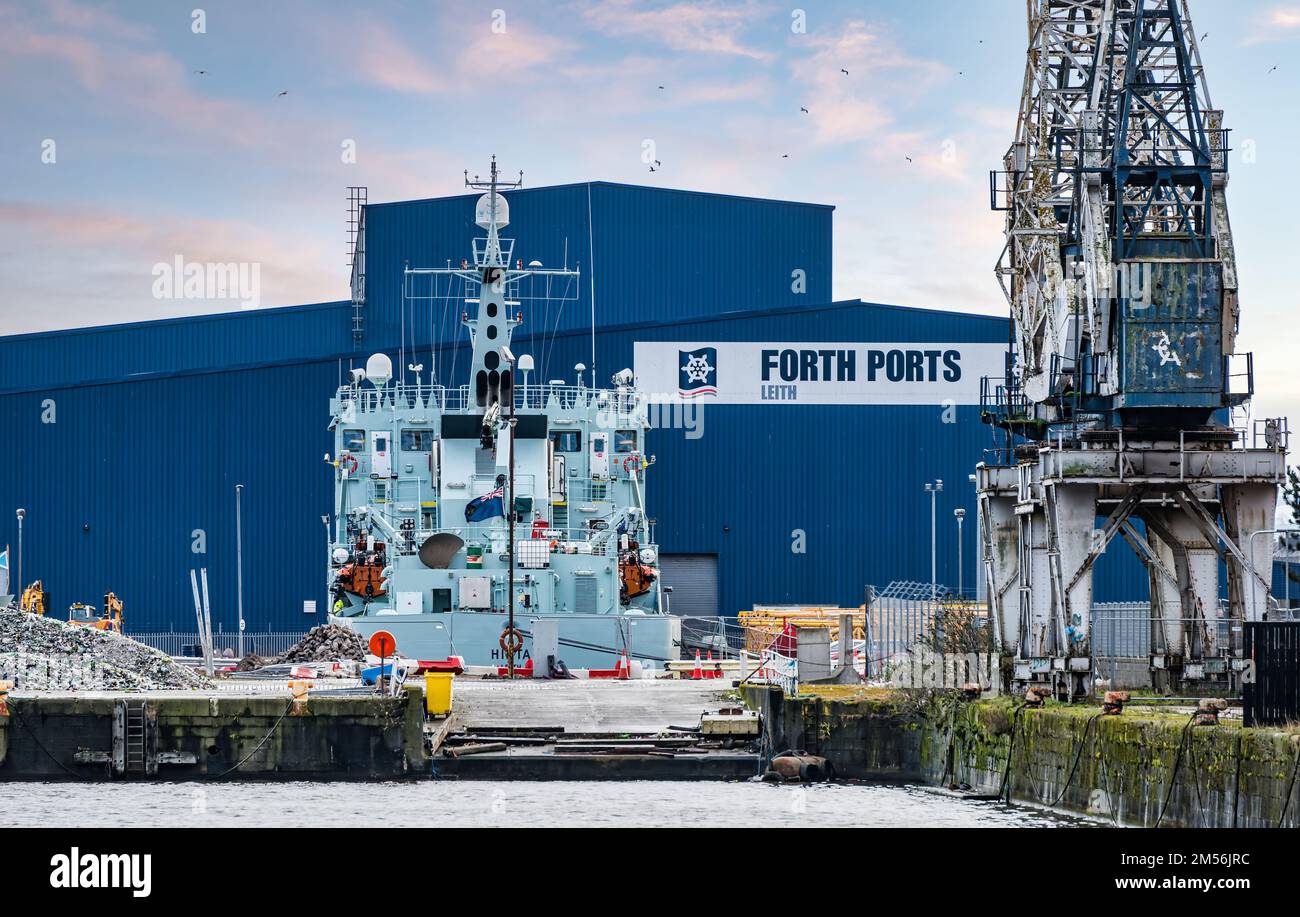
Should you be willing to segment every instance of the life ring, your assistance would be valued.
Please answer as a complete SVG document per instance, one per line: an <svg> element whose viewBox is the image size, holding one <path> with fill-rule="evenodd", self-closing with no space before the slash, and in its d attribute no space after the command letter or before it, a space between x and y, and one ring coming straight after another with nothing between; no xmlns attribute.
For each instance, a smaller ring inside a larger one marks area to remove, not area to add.
<svg viewBox="0 0 1300 917"><path fill-rule="evenodd" d="M622 462L625 473L631 474L631 466L634 462L637 466L637 470L640 470L641 466L641 457L635 453L629 456Z"/></svg>
<svg viewBox="0 0 1300 917"><path fill-rule="evenodd" d="M507 626L503 630L499 639L499 645L508 660L519 656L523 646L523 635L518 629Z"/></svg>
<svg viewBox="0 0 1300 917"><path fill-rule="evenodd" d="M339 459L339 465L342 470L349 475L356 474L359 468L359 463L356 457L350 454L342 454Z"/></svg>

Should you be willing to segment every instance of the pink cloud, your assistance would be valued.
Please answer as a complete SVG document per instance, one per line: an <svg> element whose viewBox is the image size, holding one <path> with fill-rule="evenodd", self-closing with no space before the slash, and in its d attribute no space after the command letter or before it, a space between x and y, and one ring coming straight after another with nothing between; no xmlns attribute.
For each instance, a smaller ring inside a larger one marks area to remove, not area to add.
<svg viewBox="0 0 1300 917"><path fill-rule="evenodd" d="M347 298L347 277L339 258L339 237L313 235L300 229L227 220L145 216L97 208L46 206L26 202L0 201L0 221L10 228L13 240L0 255L0 267L11 280L0 316L0 333L17 333L117 321L239 309L236 300L155 300L152 293L154 264L171 262L178 253L186 262L227 264L244 262L259 264L262 306L283 305ZM79 256L70 260L64 253L72 246Z"/></svg>
<svg viewBox="0 0 1300 917"><path fill-rule="evenodd" d="M200 136L219 135L223 140L243 147L263 146L280 121L267 118L258 110L239 101L206 95L192 89L188 68L166 52L127 47L84 35L68 27L45 28L6 10L0 10L0 68L47 60L70 75L82 90L111 101L131 100L122 113L153 126L165 124L169 133L178 130Z"/></svg>
<svg viewBox="0 0 1300 917"><path fill-rule="evenodd" d="M356 73L367 82L392 90L415 93L432 93L447 90L446 82L439 76L437 58L429 54L420 55L412 51L398 34L377 22L369 21L348 30L349 42L355 42L350 58L356 67Z"/></svg>
<svg viewBox="0 0 1300 917"><path fill-rule="evenodd" d="M1247 45L1285 41L1294 37L1300 32L1300 6L1274 6L1264 15L1255 20L1250 32L1241 42Z"/></svg>
<svg viewBox="0 0 1300 917"><path fill-rule="evenodd" d="M792 76L802 87L814 132L814 141L820 145L875 141L896 120L890 105L900 98L912 98L936 85L948 70L943 65L905 54L880 28L859 20L846 22L839 34L831 36L797 36L790 41L796 53L806 47L810 50L791 64Z"/></svg>
<svg viewBox="0 0 1300 917"><path fill-rule="evenodd" d="M565 59L575 49L570 41L537 30L517 16L507 18L504 32L493 31L491 20L484 16L480 25L468 32L443 27L441 22L431 23L426 31L412 35L367 18L346 14L335 17L316 18L313 34L327 53L339 55L351 63L350 76L357 82L405 93L425 95L467 93L514 79ZM444 11L444 22L464 24L464 19Z"/></svg>
<svg viewBox="0 0 1300 917"><path fill-rule="evenodd" d="M726 5L705 0L678 3L656 9L648 9L632 0L605 0L582 5L579 10L585 21L594 28L607 34L624 37L638 37L659 42L675 50L746 57L758 60L769 60L771 55L744 42L742 35L760 16L758 5L751 2Z"/></svg>
<svg viewBox="0 0 1300 917"><path fill-rule="evenodd" d="M46 0L45 8L52 22L61 26L108 35L129 40L144 40L152 34L150 29L128 21L100 7L79 3L74 0Z"/></svg>

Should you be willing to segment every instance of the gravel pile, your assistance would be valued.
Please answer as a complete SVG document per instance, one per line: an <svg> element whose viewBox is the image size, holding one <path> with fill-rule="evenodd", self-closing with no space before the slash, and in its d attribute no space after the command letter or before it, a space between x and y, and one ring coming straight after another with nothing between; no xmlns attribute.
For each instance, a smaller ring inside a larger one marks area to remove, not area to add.
<svg viewBox="0 0 1300 917"><path fill-rule="evenodd" d="M241 672L245 672L254 671L263 667L269 663L268 659L253 653L249 653L236 664L236 671Z"/></svg>
<svg viewBox="0 0 1300 917"><path fill-rule="evenodd" d="M9 607L0 609L0 677L14 679L18 690L151 690L171 688L197 688L207 684L206 678L161 652L122 635L32 614Z"/></svg>
<svg viewBox="0 0 1300 917"><path fill-rule="evenodd" d="M349 660L364 661L367 653L366 644L356 631L342 625L326 624L317 626L307 633L299 643L274 659L274 663L302 663L331 660Z"/></svg>

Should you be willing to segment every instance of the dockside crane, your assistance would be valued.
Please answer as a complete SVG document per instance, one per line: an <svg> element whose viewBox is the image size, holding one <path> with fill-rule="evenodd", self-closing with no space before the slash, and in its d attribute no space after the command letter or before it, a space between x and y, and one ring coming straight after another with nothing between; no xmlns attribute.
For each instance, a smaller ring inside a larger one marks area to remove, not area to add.
<svg viewBox="0 0 1300 917"><path fill-rule="evenodd" d="M1277 490L1285 476L1287 432L1284 420L1243 421L1240 415L1254 390L1251 356L1235 352L1239 313L1237 267L1226 197L1229 145L1221 111L1213 108L1186 0L1027 0L1028 53L1015 139L990 184L992 207L1006 212L1005 245L995 272L1011 307L1012 330L1006 374L982 383L982 416L999 431L998 448L977 470L983 570L1001 647L1013 656L1015 685L1049 684L1060 698L1086 694L1093 674L1092 570L1117 536L1129 544L1146 565L1150 583L1150 662L1157 688L1233 686L1242 671L1240 622L1264 619L1270 599L1273 541L1252 536L1272 529ZM1226 599L1221 601L1220 575L1226 571Z"/></svg>

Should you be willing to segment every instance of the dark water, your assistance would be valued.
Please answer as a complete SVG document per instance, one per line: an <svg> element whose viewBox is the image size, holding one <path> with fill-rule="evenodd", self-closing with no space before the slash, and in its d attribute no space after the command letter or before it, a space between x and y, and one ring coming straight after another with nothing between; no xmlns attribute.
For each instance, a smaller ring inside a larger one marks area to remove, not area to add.
<svg viewBox="0 0 1300 917"><path fill-rule="evenodd" d="M123 826L231 827L363 826L550 826L671 827L687 823L747 827L855 826L870 827L1030 827L1087 825L1092 822L999 803L962 800L917 787L849 785L779 786L758 783L592 782L430 782L411 783L160 783L144 784L0 783L0 826Z"/></svg>

